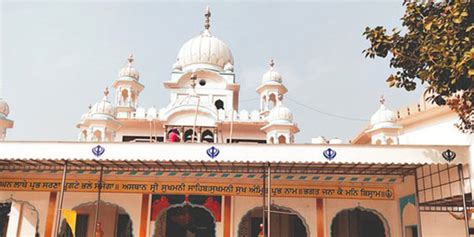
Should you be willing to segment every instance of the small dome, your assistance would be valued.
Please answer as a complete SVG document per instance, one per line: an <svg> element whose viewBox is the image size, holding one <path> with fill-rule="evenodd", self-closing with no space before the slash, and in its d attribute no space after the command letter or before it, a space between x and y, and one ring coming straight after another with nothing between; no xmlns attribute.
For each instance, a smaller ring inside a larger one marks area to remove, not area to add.
<svg viewBox="0 0 474 237"><path fill-rule="evenodd" d="M314 144L327 144L328 142L323 136L319 136L315 138L313 138L311 139L311 143Z"/></svg>
<svg viewBox="0 0 474 237"><path fill-rule="evenodd" d="M94 104L91 108L89 112L89 115L92 117L103 115L111 116L113 117L115 113L115 110L112 104L109 102L107 97L109 93L108 89L106 87L106 89L104 92L104 96L102 100Z"/></svg>
<svg viewBox="0 0 474 237"><path fill-rule="evenodd" d="M381 105L379 109L372 115L371 120L371 124L373 127L377 125L386 124L392 124L396 122L396 117L395 113L385 107L384 103L385 101L383 97L380 99Z"/></svg>
<svg viewBox="0 0 474 237"><path fill-rule="evenodd" d="M139 79L139 75L138 71L134 68L132 64L134 60L133 55L132 53L128 58L128 63L126 67L122 68L119 72L119 78L126 78L126 77L134 79L138 81Z"/></svg>
<svg viewBox="0 0 474 237"><path fill-rule="evenodd" d="M0 114L5 116L5 117L9 115L9 106L6 101L0 98Z"/></svg>
<svg viewBox="0 0 474 237"><path fill-rule="evenodd" d="M292 123L293 119L293 116L290 110L286 107L282 105L277 105L270 111L269 118L269 122L277 122L279 121L288 123Z"/></svg>
<svg viewBox="0 0 474 237"><path fill-rule="evenodd" d="M275 70L274 69L274 62L275 61L271 60L270 65L270 69L263 75L262 80L262 84L271 83L282 83L282 77L280 73Z"/></svg>
<svg viewBox="0 0 474 237"><path fill-rule="evenodd" d="M228 63L234 65L233 57L230 49L224 42L214 36L212 36L209 30L210 25L209 20L211 14L208 6L205 15L206 18L205 23L205 29L202 33L186 42L179 51L178 56L178 61L179 65L174 65L173 68L177 68L182 67L184 71L188 68L193 70L192 65L197 65L202 68L206 68L214 70L223 70ZM226 69L230 69L228 65Z"/></svg>
<svg viewBox="0 0 474 237"><path fill-rule="evenodd" d="M344 142L343 140L336 137L336 138L331 139L329 140L329 144L343 144Z"/></svg>

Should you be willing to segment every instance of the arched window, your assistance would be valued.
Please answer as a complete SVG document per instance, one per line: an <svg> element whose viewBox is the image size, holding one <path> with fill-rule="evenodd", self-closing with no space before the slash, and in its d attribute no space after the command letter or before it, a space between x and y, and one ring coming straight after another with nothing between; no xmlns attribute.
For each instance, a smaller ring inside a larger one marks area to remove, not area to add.
<svg viewBox="0 0 474 237"><path fill-rule="evenodd" d="M167 141L170 142L180 142L181 140L180 134L178 130L179 129L174 128L172 129L170 129L167 134Z"/></svg>
<svg viewBox="0 0 474 237"><path fill-rule="evenodd" d="M127 102L128 98L129 94L128 96L128 91L127 89L123 89L121 92L122 100L122 105L125 105Z"/></svg>
<svg viewBox="0 0 474 237"><path fill-rule="evenodd" d="M273 94L270 94L268 101L268 105L269 109L271 109L276 106L276 95L272 93Z"/></svg>
<svg viewBox="0 0 474 237"><path fill-rule="evenodd" d="M209 130L207 130L202 133L202 141L208 143L213 143L214 141L214 134Z"/></svg>
<svg viewBox="0 0 474 237"><path fill-rule="evenodd" d="M100 212L98 222L101 223L99 228L102 232L106 233L112 229L116 233L112 233L102 236L133 237L133 220L125 209L117 204L100 201L99 204L100 205L99 212ZM80 204L72 209L77 212L76 221L76 225L75 236L95 236L94 229L95 222L93 209L94 211L97 207L97 201L93 202ZM59 237L73 237L71 229L64 219L61 221Z"/></svg>
<svg viewBox="0 0 474 237"><path fill-rule="evenodd" d="M135 103L137 96L137 94L136 93L132 91L131 94L131 99L133 103Z"/></svg>
<svg viewBox="0 0 474 237"><path fill-rule="evenodd" d="M393 143L393 142L392 138L388 138L386 142L387 145L392 145Z"/></svg>
<svg viewBox="0 0 474 237"><path fill-rule="evenodd" d="M280 144L286 144L286 137L284 135L280 135L278 138L279 145Z"/></svg>
<svg viewBox="0 0 474 237"><path fill-rule="evenodd" d="M274 144L275 142L274 141L274 137L271 137L269 140L269 144Z"/></svg>
<svg viewBox="0 0 474 237"><path fill-rule="evenodd" d="M183 205L177 205L171 206L161 211L156 218L154 236L157 237L183 237L187 236L204 237L216 237L216 221L210 211L205 207L198 205L193 205L185 204Z"/></svg>
<svg viewBox="0 0 474 237"><path fill-rule="evenodd" d="M379 140L376 140L375 144L377 145L381 145L381 140L377 139Z"/></svg>
<svg viewBox="0 0 474 237"><path fill-rule="evenodd" d="M83 130L81 133L81 139L82 141L86 141L87 139L87 130Z"/></svg>
<svg viewBox="0 0 474 237"><path fill-rule="evenodd" d="M102 141L102 132L98 130L97 129L94 133L94 140L100 142Z"/></svg>
<svg viewBox="0 0 474 237"><path fill-rule="evenodd" d="M191 142L192 140L193 130L191 129L189 129L185 131L184 136L184 141L187 142ZM194 141L197 141L197 135L195 131L194 134Z"/></svg>

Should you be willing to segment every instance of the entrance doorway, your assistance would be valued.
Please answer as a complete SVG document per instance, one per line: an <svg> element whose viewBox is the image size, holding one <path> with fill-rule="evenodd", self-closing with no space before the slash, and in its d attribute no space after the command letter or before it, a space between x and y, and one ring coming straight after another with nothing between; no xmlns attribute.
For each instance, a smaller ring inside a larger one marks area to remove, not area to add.
<svg viewBox="0 0 474 237"><path fill-rule="evenodd" d="M359 208L344 210L338 214L336 216L333 220L331 226L331 237L389 237L386 233L386 229L383 221L379 216L373 212Z"/></svg>
<svg viewBox="0 0 474 237"><path fill-rule="evenodd" d="M307 237L308 235L307 228L302 218L299 214L288 208L275 206L273 205L271 208L271 237ZM239 237L254 237L258 236L261 231L262 217L262 207L256 207L248 212L242 219L239 225L238 234ZM265 218L266 225L265 226L265 231L267 234L267 229L268 223L267 218Z"/></svg>
<svg viewBox="0 0 474 237"><path fill-rule="evenodd" d="M98 220L101 224L101 229L103 233L103 237L133 237L132 221L129 215L125 210L125 209L115 204L101 201L100 203L99 218ZM77 212L75 236L78 237L83 237L94 236L95 214L97 206L97 202L84 203L72 209ZM62 220L59 237L73 237L71 229L64 219Z"/></svg>
<svg viewBox="0 0 474 237"><path fill-rule="evenodd" d="M37 209L31 204L25 201L22 201L11 198L0 202L0 237L13 236L39 236L39 213Z"/></svg>
<svg viewBox="0 0 474 237"><path fill-rule="evenodd" d="M211 213L206 208L199 206L195 206L187 204L171 207L163 211L157 218L157 223L154 237L215 237L215 220Z"/></svg>

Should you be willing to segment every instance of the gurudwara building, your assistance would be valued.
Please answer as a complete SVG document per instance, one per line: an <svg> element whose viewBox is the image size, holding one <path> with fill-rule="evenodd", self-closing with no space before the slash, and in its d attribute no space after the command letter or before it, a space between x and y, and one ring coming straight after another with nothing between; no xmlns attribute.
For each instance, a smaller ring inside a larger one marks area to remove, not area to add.
<svg viewBox="0 0 474 237"><path fill-rule="evenodd" d="M380 109L375 108L369 124L348 143L338 139L313 138L310 144L293 144L299 129L289 108L285 106L285 79L277 70L273 61L256 89L261 102L254 111L239 110L239 88L234 70L234 59L228 46L210 32L210 10L206 9L204 30L181 47L169 79L163 83L170 96L169 104L161 109L139 107L140 95L146 87L140 81L140 74L133 65L134 57L130 55L127 63L111 86L111 95L106 88L103 95L77 122L78 142L44 142L0 141L0 236L57 236L218 237L255 237L260 236L283 237L456 237L473 235L471 176L474 155L473 136L458 131L453 125L458 116L447 108L427 104L423 98L412 106L392 112L381 99ZM9 105L0 99L0 140L5 140L7 130L14 126L9 117Z"/></svg>

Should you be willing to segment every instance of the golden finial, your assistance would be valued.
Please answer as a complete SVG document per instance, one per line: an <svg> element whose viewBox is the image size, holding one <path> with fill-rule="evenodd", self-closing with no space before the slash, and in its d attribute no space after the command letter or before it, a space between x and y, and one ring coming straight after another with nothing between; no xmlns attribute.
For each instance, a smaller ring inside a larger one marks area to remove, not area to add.
<svg viewBox="0 0 474 237"><path fill-rule="evenodd" d="M385 99L383 95L380 97L379 103L380 101L381 105L384 105L385 101Z"/></svg>
<svg viewBox="0 0 474 237"><path fill-rule="evenodd" d="M211 13L210 8L211 7L207 6L205 12L204 17L205 15L205 25L204 25L206 30L209 30L210 26L210 21Z"/></svg>
<svg viewBox="0 0 474 237"><path fill-rule="evenodd" d="M270 61L270 65L269 63L271 69L273 69L275 64L274 60L272 58Z"/></svg>
<svg viewBox="0 0 474 237"><path fill-rule="evenodd" d="M128 58L127 57L128 63L128 65L131 66L134 60L133 55L134 54L130 54Z"/></svg>

